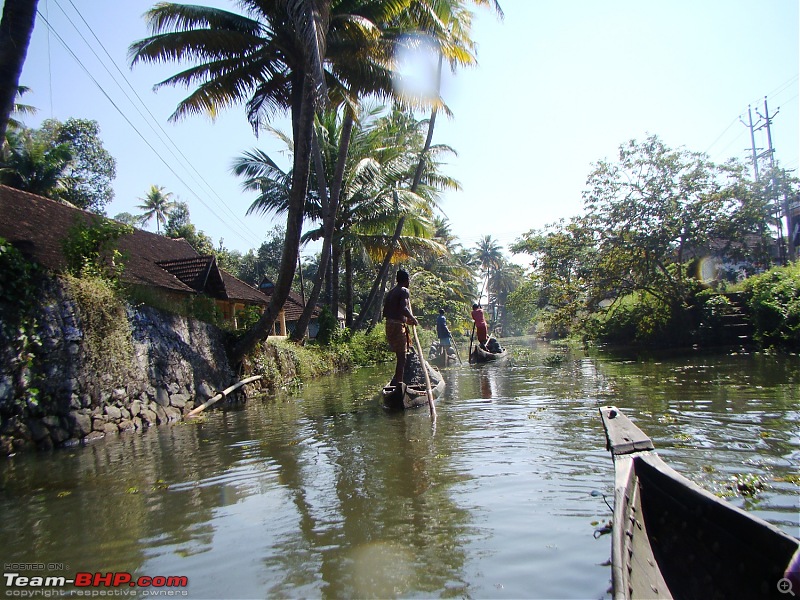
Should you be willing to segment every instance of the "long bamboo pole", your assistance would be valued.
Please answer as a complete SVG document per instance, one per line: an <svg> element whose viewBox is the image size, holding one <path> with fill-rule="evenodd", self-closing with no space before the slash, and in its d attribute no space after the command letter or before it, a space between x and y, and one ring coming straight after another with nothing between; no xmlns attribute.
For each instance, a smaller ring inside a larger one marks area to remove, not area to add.
<svg viewBox="0 0 800 600"><path fill-rule="evenodd" d="M432 391L427 362L425 360L416 330L416 326L412 325L412 329L416 347L421 363L426 384L426 388L431 418L435 421L437 416Z"/></svg>
<svg viewBox="0 0 800 600"><path fill-rule="evenodd" d="M237 389L248 383L261 379L263 375L256 375L247 378L227 388L194 409L187 414L187 419L195 416L210 406Z"/></svg>

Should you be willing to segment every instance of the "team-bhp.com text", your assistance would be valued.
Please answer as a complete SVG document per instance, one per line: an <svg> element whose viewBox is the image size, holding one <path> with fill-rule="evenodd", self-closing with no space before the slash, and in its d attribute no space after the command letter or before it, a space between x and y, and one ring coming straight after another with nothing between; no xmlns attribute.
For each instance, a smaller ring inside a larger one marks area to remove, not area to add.
<svg viewBox="0 0 800 600"><path fill-rule="evenodd" d="M188 578L184 576L142 576L136 577L127 572L92 573L88 572L77 572L73 578L67 578L63 576L29 576L16 573L4 573L3 577L6 589L6 596L15 597L48 597L73 595L84 596L125 596L129 588L142 588L142 595L161 596L186 596L188 591L184 589L188 586ZM75 586L78 590L68 590L58 589L70 585Z"/></svg>

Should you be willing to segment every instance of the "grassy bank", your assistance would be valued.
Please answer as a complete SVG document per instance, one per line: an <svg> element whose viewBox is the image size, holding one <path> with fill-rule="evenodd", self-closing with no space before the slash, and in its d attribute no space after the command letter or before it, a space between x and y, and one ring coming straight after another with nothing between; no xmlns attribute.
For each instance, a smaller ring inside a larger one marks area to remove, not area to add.
<svg viewBox="0 0 800 600"><path fill-rule="evenodd" d="M385 334L382 324L368 332L350 332L344 331L326 344L310 341L303 346L298 345L283 338L271 337L257 347L256 351L248 356L244 364L245 373L263 376L262 387L273 390L297 384L328 374L350 371L361 367L394 361L394 357L385 341Z"/></svg>

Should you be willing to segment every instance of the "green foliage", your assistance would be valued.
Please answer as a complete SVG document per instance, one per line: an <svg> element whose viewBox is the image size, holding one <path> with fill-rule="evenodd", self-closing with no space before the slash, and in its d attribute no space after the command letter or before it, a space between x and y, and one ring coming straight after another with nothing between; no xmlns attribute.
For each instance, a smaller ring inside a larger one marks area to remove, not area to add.
<svg viewBox="0 0 800 600"><path fill-rule="evenodd" d="M754 338L764 347L777 347L793 349L800 349L800 262L796 262L789 266L774 268L760 275L749 278L743 284L743 289L749 298L748 302L755 328Z"/></svg>
<svg viewBox="0 0 800 600"><path fill-rule="evenodd" d="M17 249L4 239L0 238L0 316L0 345L10 350L14 357L13 361L21 369L20 374L25 377L24 373L29 372L40 344L37 332L36 310L40 299L40 291L37 281L40 275L38 266L27 261ZM35 402L35 398L30 399Z"/></svg>
<svg viewBox="0 0 800 600"><path fill-rule="evenodd" d="M350 333L347 345L350 351L352 357L352 361L355 365L364 366L388 362L394 359L394 354L391 353L385 338L385 329L382 321L380 324L370 330L366 331L362 330Z"/></svg>
<svg viewBox="0 0 800 600"><path fill-rule="evenodd" d="M125 304L116 287L104 277L88 276L84 273L80 278L70 275L63 276L63 281L77 305L84 337L83 346L86 352L86 363L90 370L96 373L109 375L118 383L124 380L126 369L133 357L132 337Z"/></svg>
<svg viewBox="0 0 800 600"><path fill-rule="evenodd" d="M190 222L189 206L184 202L177 201L172 203L168 213L166 214L167 218L164 234L168 237L176 239L183 238L201 255L208 255L217 254L214 249L213 242L211 238L202 231L198 231L194 224ZM218 255L218 261L221 267L235 274L235 270L229 268Z"/></svg>
<svg viewBox="0 0 800 600"><path fill-rule="evenodd" d="M595 314L587 326L587 333L602 342L613 344L626 344L630 343L663 346L676 344L682 341L682 331L673 327L672 314L669 307L657 297L644 293L635 293L620 299L605 312Z"/></svg>
<svg viewBox="0 0 800 600"><path fill-rule="evenodd" d="M285 238L285 227L277 226L267 233L265 240L257 250L250 250L243 255L236 257L236 261L231 260L230 272L242 280L253 285L259 285L265 275L275 280L280 269L280 265L283 242Z"/></svg>
<svg viewBox="0 0 800 600"><path fill-rule="evenodd" d="M339 341L343 336L343 330L339 326L338 320L327 306L323 306L318 318L319 331L318 331L316 340L323 346L328 346Z"/></svg>
<svg viewBox="0 0 800 600"><path fill-rule="evenodd" d="M143 304L165 312L199 320L222 328L227 325L224 321L222 313L214 300L206 296L200 295L187 296L181 299L177 299L172 295L159 292L151 288L143 286L126 286L125 295L129 302L134 305ZM247 312L247 319L257 318Z"/></svg>
<svg viewBox="0 0 800 600"><path fill-rule="evenodd" d="M63 174L62 187L58 197L80 208L104 215L104 207L115 198L112 184L116 174L116 161L104 147L99 136L100 130L98 122L93 120L71 118L62 123L53 119L44 121L38 135L51 146L65 145L69 150L72 157Z"/></svg>
<svg viewBox="0 0 800 600"><path fill-rule="evenodd" d="M78 218L63 242L63 249L67 264L67 271L74 276L101 277L116 282L124 269L122 253L116 248L116 243L121 237L133 233L133 227L95 216L89 224Z"/></svg>
<svg viewBox="0 0 800 600"><path fill-rule="evenodd" d="M529 278L520 283L508 296L505 305L507 325L510 334L522 335L534 333L540 312L539 303L540 289L534 280Z"/></svg>
<svg viewBox="0 0 800 600"><path fill-rule="evenodd" d="M0 167L0 183L17 189L51 198L58 198L60 193L65 189L63 180L69 164L73 158L69 147L65 144L52 145L36 136L34 131L26 129L16 131L9 131L7 135L7 145L3 149L3 161Z"/></svg>
<svg viewBox="0 0 800 600"><path fill-rule="evenodd" d="M214 299L201 294L197 294L190 297L186 302L186 312L187 316L218 326L222 326L224 322L223 314Z"/></svg>
<svg viewBox="0 0 800 600"><path fill-rule="evenodd" d="M253 326L260 318L264 311L263 307L255 306L247 306L245 309L237 313L237 328L241 330L246 330Z"/></svg>
<svg viewBox="0 0 800 600"><path fill-rule="evenodd" d="M734 307L730 300L724 295L710 289L702 291L695 296L695 308L699 311L700 317L699 332L698 330L699 341L712 343L716 340L720 340L724 333L724 322L726 317L732 314Z"/></svg>

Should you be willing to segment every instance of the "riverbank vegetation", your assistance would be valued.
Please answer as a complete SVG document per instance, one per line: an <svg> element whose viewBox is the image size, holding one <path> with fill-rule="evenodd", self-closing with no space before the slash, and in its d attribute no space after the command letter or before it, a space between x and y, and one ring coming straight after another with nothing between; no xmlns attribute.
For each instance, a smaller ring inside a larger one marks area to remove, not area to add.
<svg viewBox="0 0 800 600"><path fill-rule="evenodd" d="M553 337L575 335L601 343L670 346L712 345L754 340L767 347L798 348L797 324L799 291L796 265L755 276L769 268L773 246L770 196L760 184L747 180L744 166L733 161L720 166L709 161L704 154L669 148L654 135L642 142L632 141L621 146L618 161L600 161L589 176L583 215L524 235L511 250L532 256L530 281L511 295L512 306L536 305L527 315L541 334ZM724 323L739 310L745 323L756 329L745 337L719 335L728 330ZM744 279L737 296L731 283Z"/></svg>

